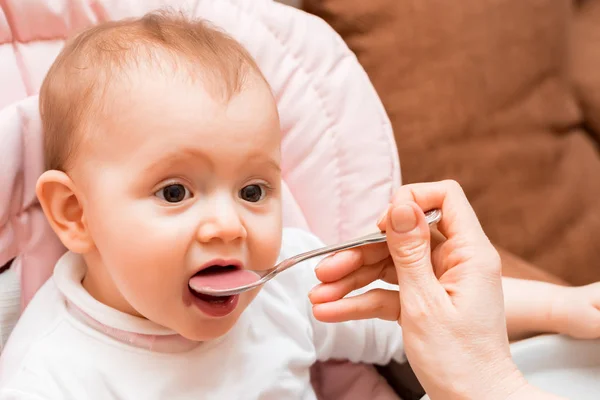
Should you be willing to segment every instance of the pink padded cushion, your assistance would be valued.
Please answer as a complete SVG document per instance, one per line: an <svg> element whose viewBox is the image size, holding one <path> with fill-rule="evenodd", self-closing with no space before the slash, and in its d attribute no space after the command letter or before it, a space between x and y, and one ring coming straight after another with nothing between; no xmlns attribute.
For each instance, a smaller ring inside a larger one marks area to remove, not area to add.
<svg viewBox="0 0 600 400"><path fill-rule="evenodd" d="M63 252L63 248L47 223L35 195L35 186L37 178L42 171L43 163L41 139L41 127L37 105L37 96L0 110L0 148L4 150L0 160L0 185L4 188L0 193L0 264L2 265L14 258L13 268L17 269L21 276L21 302L24 307L33 294L49 276L55 262Z"/></svg>
<svg viewBox="0 0 600 400"><path fill-rule="evenodd" d="M400 171L390 124L382 105L362 68L338 35L322 20L298 10L267 0L193 0L153 0L141 1L105 0L4 0L0 17L0 71L0 107L4 107L0 119L1 177L3 190L0 194L0 265L15 257L23 278L23 306L49 275L57 254L62 251L44 221L34 195L34 183L42 170L39 122L34 97L7 108L10 104L36 94L47 70L67 37L88 26L104 20L137 16L166 5L179 8L190 14L211 20L242 42L254 56L273 88L280 109L283 134L283 176L290 190L285 197L285 224L308 228L327 242L338 241L373 228L378 214L386 205L394 188L400 184Z"/></svg>

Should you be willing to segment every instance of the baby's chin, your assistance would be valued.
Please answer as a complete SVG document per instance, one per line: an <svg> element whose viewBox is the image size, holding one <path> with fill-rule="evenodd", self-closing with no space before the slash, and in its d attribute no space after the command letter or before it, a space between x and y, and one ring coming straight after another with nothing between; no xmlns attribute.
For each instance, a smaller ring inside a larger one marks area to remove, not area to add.
<svg viewBox="0 0 600 400"><path fill-rule="evenodd" d="M213 318L207 317L200 319L195 319L194 323L188 325L174 330L186 339L194 341L203 342L217 339L225 335L235 327L242 315L256 295L256 293L244 293L238 305L233 313L224 317L218 318Z"/></svg>
<svg viewBox="0 0 600 400"><path fill-rule="evenodd" d="M235 310L228 315L216 318L202 313L200 310L191 307L182 313L169 313L162 309L160 314L154 313L148 313L141 316L149 320L174 332L188 340L198 342L204 342L217 339L225 335L234 328L243 314L259 292L261 288L258 288L241 294Z"/></svg>
<svg viewBox="0 0 600 400"><path fill-rule="evenodd" d="M230 332L237 322L240 317L235 318L230 316L230 317L207 323L202 323L199 325L179 329L175 329L176 332L187 340L198 342L205 342L217 339L225 335Z"/></svg>

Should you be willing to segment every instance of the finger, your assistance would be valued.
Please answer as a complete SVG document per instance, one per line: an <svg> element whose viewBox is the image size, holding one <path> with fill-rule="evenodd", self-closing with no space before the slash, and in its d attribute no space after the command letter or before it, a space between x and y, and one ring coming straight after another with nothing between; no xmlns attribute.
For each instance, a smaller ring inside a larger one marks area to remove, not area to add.
<svg viewBox="0 0 600 400"><path fill-rule="evenodd" d="M325 283L337 281L357 270L364 265L376 264L390 255L386 243L378 243L376 244L368 245L339 252L322 260L318 265L315 270L317 277L320 281Z"/></svg>
<svg viewBox="0 0 600 400"><path fill-rule="evenodd" d="M440 232L449 239L458 236L471 243L477 243L483 241L488 241L476 215L460 185L454 181L446 180L446 181L426 183L408 184L400 187L393 197L392 204L402 204L408 202L414 202L423 210L442 209L442 218L438 225Z"/></svg>
<svg viewBox="0 0 600 400"><path fill-rule="evenodd" d="M448 253L448 245L446 237L438 230L436 226L430 226L431 244L430 244L432 255L432 263L435 276L439 279L448 268L444 258ZM379 219L377 225L379 229L385 232L387 224L386 224L388 209L386 209Z"/></svg>
<svg viewBox="0 0 600 400"><path fill-rule="evenodd" d="M419 292L423 290L430 290L431 285L438 284L431 262L430 245L430 231L423 212L419 206L413 202L393 205L388 214L387 242L392 259L394 263L401 292L406 288L412 288Z"/></svg>
<svg viewBox="0 0 600 400"><path fill-rule="evenodd" d="M393 285L397 283L397 275L392 261L390 257L376 264L362 267L348 275L337 281L322 284L315 287L309 294L310 301L314 304L337 301L354 291L364 287L377 280L382 280Z"/></svg>
<svg viewBox="0 0 600 400"><path fill-rule="evenodd" d="M431 248L434 249L441 244L447 241L447 238L434 227L430 229L430 234Z"/></svg>
<svg viewBox="0 0 600 400"><path fill-rule="evenodd" d="M435 276L439 279L446 272L451 268L457 265L460 260L456 259L452 254L453 248L452 242L446 241L439 244L432 252L431 258L434 269Z"/></svg>
<svg viewBox="0 0 600 400"><path fill-rule="evenodd" d="M386 226L387 216L389 209L389 205L382 213L378 219L376 224L378 228L380 231L385 232L386 230Z"/></svg>
<svg viewBox="0 0 600 400"><path fill-rule="evenodd" d="M387 227L387 214L391 205L390 203L390 205L381 215L377 221L377 226L380 231L385 232ZM435 230L439 233L439 237L445 238L440 232L436 230L436 226L437 222L435 224L431 224L430 227L433 230L431 231Z"/></svg>
<svg viewBox="0 0 600 400"><path fill-rule="evenodd" d="M350 320L355 320L376 318L393 321L399 320L400 314L400 305L398 293L397 291L381 289L374 289L357 296L342 299L334 302L328 303L317 304L313 306L313 314L317 320L324 322L342 322Z"/></svg>
<svg viewBox="0 0 600 400"><path fill-rule="evenodd" d="M439 231L435 225L430 225L431 237L431 250L435 249L439 245L447 240L445 236ZM380 218L377 223L377 227L383 232L385 232L387 227L387 216L388 210L387 208Z"/></svg>
<svg viewBox="0 0 600 400"><path fill-rule="evenodd" d="M445 237L436 229L432 228L430 232L431 238L431 260L435 275L438 280L445 273L448 268L447 258L449 251L448 249L451 245Z"/></svg>
<svg viewBox="0 0 600 400"><path fill-rule="evenodd" d="M435 225L430 226L431 234L431 248L434 249L438 245L446 240L446 237L439 231ZM383 232L385 232L387 227L387 216L389 209L388 207L380 216L377 222L377 227Z"/></svg>

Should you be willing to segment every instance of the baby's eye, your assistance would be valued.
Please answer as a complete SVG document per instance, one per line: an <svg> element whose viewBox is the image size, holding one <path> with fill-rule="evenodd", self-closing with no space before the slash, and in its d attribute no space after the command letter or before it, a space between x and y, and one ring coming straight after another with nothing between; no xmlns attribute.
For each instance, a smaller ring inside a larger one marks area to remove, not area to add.
<svg viewBox="0 0 600 400"><path fill-rule="evenodd" d="M255 203L263 199L265 194L264 189L260 185L254 184L246 186L240 190L240 198L246 201Z"/></svg>
<svg viewBox="0 0 600 400"><path fill-rule="evenodd" d="M180 184L169 184L156 192L155 195L164 200L170 203L178 203L190 197L190 193L184 185Z"/></svg>

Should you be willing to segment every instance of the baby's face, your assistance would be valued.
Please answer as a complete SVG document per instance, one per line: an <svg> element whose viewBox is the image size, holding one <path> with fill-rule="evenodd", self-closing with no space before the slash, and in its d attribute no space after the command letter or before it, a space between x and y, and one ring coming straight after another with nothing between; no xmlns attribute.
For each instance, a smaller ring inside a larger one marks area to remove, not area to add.
<svg viewBox="0 0 600 400"><path fill-rule="evenodd" d="M97 122L97 138L83 144L73 178L84 199L84 218L97 249L85 256L91 271L84 280L84 286L99 300L122 311L141 316L172 329L192 340L208 340L226 333L257 294L257 289L220 302L205 301L196 297L188 286L189 279L201 269L216 264L234 264L249 270L265 270L274 266L281 246L280 155L280 127L275 103L267 85L257 78L248 77L250 84L227 102L215 101L203 88L201 83L182 82L155 74L137 77L129 88L109 93L111 117Z"/></svg>

